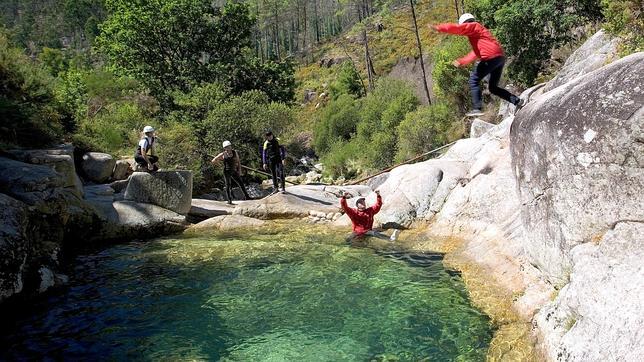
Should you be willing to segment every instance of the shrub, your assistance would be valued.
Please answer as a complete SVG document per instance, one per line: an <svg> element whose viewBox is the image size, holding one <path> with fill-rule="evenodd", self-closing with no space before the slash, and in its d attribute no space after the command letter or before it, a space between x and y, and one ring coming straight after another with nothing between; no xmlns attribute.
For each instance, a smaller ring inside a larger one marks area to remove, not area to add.
<svg viewBox="0 0 644 362"><path fill-rule="evenodd" d="M602 0L603 12L606 21L605 26L606 30L616 35L622 36L624 40L621 46L621 51L622 55L626 55L637 52L644 51L644 3L639 0Z"/></svg>
<svg viewBox="0 0 644 362"><path fill-rule="evenodd" d="M0 126L0 147L21 146L35 147L45 145L60 140L63 132L61 121L62 116L54 96L52 85L53 79L44 67L32 61L10 43L6 35L0 29L0 118L3 122Z"/></svg>
<svg viewBox="0 0 644 362"><path fill-rule="evenodd" d="M331 176L336 177L342 176L346 178L352 178L362 173L364 170L361 165L365 162L359 159L366 149L360 145L359 141L355 139L349 142L338 140L332 144L330 151L321 158L321 162L325 165L325 169L324 173Z"/></svg>
<svg viewBox="0 0 644 362"><path fill-rule="evenodd" d="M333 100L323 109L314 129L314 146L317 152L322 154L329 151L332 145L339 140L346 141L350 139L352 134L356 133L356 126L360 118L360 114L359 103L352 96L345 94L341 94L337 99Z"/></svg>
<svg viewBox="0 0 644 362"><path fill-rule="evenodd" d="M398 149L396 155L396 161L399 162L412 158L448 143L449 139L449 134L452 123L456 120L453 108L443 103L422 107L415 111L407 114L405 118L398 127Z"/></svg>
<svg viewBox="0 0 644 362"><path fill-rule="evenodd" d="M176 122L168 122L158 127L159 143L158 152L161 164L163 168L192 170L194 177L193 181L196 189L202 189L203 185L203 178L200 171L204 160L199 148L200 146L199 141L195 136L192 127L188 124L184 124Z"/></svg>
<svg viewBox="0 0 644 362"><path fill-rule="evenodd" d="M469 89L468 85L469 75L469 70L466 68L457 68L452 65L453 61L463 56L472 50L468 41L463 37L447 37L441 45L436 48L433 57L435 64L432 73L434 92L439 99L445 102L455 104L461 110L465 110L469 104Z"/></svg>
<svg viewBox="0 0 644 362"><path fill-rule="evenodd" d="M345 61L340 66L336 77L336 81L331 84L331 94L333 99L337 99L341 95L350 95L358 98L363 96L365 90L364 85L353 63L349 61Z"/></svg>

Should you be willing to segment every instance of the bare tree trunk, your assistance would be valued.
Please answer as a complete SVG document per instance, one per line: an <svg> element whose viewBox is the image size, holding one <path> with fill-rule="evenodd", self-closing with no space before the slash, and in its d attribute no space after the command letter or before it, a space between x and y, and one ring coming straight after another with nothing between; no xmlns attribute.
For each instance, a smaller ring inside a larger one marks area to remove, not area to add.
<svg viewBox="0 0 644 362"><path fill-rule="evenodd" d="M319 26L318 7L318 0L314 0L314 10L315 30L316 42L319 43L320 41L320 31Z"/></svg>
<svg viewBox="0 0 644 362"><path fill-rule="evenodd" d="M363 36L365 47L365 65L368 77L368 80L369 90L373 90L374 88L374 77L375 73L371 59L369 50L368 35L367 37L366 25L363 31Z"/></svg>
<svg viewBox="0 0 644 362"><path fill-rule="evenodd" d="M419 51L420 61L423 79L423 85L428 104L432 103L428 87L427 80L426 72L423 58L423 54L421 41L419 35L417 22L413 0L410 0L411 11L414 25L414 29L416 38L417 46Z"/></svg>
<svg viewBox="0 0 644 362"><path fill-rule="evenodd" d="M455 2L456 18L458 19L460 17L459 8L458 0L454 0Z"/></svg>

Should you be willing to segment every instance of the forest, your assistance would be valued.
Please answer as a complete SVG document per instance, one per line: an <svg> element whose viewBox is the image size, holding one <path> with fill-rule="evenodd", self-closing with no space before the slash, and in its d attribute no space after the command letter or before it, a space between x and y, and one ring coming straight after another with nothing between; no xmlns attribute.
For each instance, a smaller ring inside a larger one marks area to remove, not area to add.
<svg viewBox="0 0 644 362"><path fill-rule="evenodd" d="M644 50L644 5L639 0L516 0L410 0L253 0L236 2L217 0L4 0L0 6L0 150L17 147L39 147L71 141L80 151L93 150L130 157L142 126L149 124L159 128L161 158L165 167L194 169L197 189L206 190L219 182L220 176L208 161L224 140L230 140L242 154L244 164L259 165L258 149L263 131L270 128L286 143L294 162L302 155L317 155L327 167L327 176L351 178L385 167L464 136L461 116L469 105L467 82L469 70L450 66L453 60L469 51L466 39L433 34L426 25L457 20L458 15L469 11L494 32L510 59L506 80L519 90L548 78L561 63L568 50L601 27L623 38L622 55ZM420 96L408 82L386 76L402 58L425 59L428 80Z"/></svg>

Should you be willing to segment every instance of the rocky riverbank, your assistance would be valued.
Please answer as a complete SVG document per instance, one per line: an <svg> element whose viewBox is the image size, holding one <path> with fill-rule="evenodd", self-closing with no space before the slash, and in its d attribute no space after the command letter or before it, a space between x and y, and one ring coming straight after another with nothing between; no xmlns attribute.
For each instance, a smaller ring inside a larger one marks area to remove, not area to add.
<svg viewBox="0 0 644 362"><path fill-rule="evenodd" d="M76 170L73 146L63 146L46 150L23 150L11 151L0 157L0 219L2 223L0 230L0 301L19 293L43 292L55 285L65 283L68 277L61 272L61 254L74 249L85 247L108 241L151 237L180 231L186 228L185 215L189 211L192 192L192 174L186 171L162 171L153 175L138 172L131 175L119 192L106 184L92 184L91 181L107 181L117 173L123 177L127 177L123 164L115 161L108 155L90 153L83 157L81 173L88 183L84 185Z"/></svg>
<svg viewBox="0 0 644 362"><path fill-rule="evenodd" d="M186 214L197 223L189 229L196 232L263 228L273 219L291 219L349 231L350 221L339 213L338 198L344 190L375 203L374 188L380 189L385 203L375 222L384 228L403 228L401 247L446 252L446 263L462 271L473 302L489 315L499 329L490 349L491 360L639 360L644 358L644 287L638 282L644 278L644 210L640 199L644 185L644 52L616 60L616 41L600 31L578 50L551 82L533 87L522 94L530 103L516 115L502 107L497 126L475 119L470 138L459 141L439 158L396 168L362 186L301 185L287 188L288 193L229 206L217 201L191 199L191 174L180 171L151 175L136 172L125 185L83 185L77 176L72 153L68 148L15 152L0 158L0 206L1 232L0 300L25 290L45 290L66 277L57 272L60 249L72 241L89 244L110 239L147 237L186 228ZM88 166L84 172L104 180L110 178L106 170ZM92 154L87 161L96 160L116 170L117 164Z"/></svg>
<svg viewBox="0 0 644 362"><path fill-rule="evenodd" d="M375 222L384 227L411 228L400 242L407 247L448 252L446 262L462 271L474 302L490 315L499 328L489 358L503 360L638 360L643 359L644 289L638 281L644 279L644 213L641 197L644 186L644 52L616 60L616 41L599 31L573 55L552 82L528 89L523 95L530 103L516 115L502 107L498 126L473 121L472 138L460 140L438 159L402 166L373 180L369 187L301 186L288 188L289 194L243 203L230 211L237 225L243 225L245 220L292 218L349 229L346 216L337 217L337 198L342 189L367 198L367 203L376 202L371 187L381 190L385 203ZM221 228L221 222L210 225Z"/></svg>

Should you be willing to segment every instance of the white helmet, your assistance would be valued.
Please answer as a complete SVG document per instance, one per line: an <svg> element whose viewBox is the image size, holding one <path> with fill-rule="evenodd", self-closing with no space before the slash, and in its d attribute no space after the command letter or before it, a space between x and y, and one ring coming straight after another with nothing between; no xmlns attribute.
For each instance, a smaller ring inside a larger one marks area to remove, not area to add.
<svg viewBox="0 0 644 362"><path fill-rule="evenodd" d="M145 126L143 130L144 133L155 132L155 129L151 126Z"/></svg>
<svg viewBox="0 0 644 362"><path fill-rule="evenodd" d="M470 20L475 20L475 17L470 13L465 13L461 15L458 22L460 24L462 24Z"/></svg>
<svg viewBox="0 0 644 362"><path fill-rule="evenodd" d="M225 148L229 146L232 146L231 142L229 141L224 141L222 145L224 149Z"/></svg>

